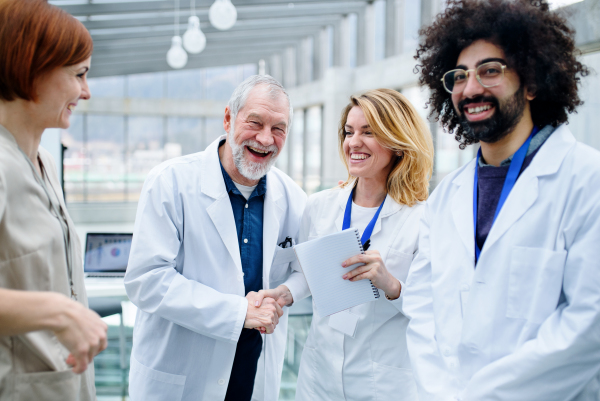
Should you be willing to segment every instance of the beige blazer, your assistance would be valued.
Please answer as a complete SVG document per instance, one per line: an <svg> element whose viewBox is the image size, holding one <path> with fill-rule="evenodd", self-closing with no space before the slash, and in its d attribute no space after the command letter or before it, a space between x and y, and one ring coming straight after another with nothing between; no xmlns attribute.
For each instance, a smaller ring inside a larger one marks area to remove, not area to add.
<svg viewBox="0 0 600 401"><path fill-rule="evenodd" d="M71 291L68 278L67 251L71 257L74 288L78 301L87 306L87 300L84 284L80 243L72 221L68 216L55 166L49 153L40 147L38 156L43 166L45 184L54 203L64 211L64 216L56 216L46 193L38 181L24 154L20 151L13 135L0 125L0 288L36 291L55 291L70 297ZM75 375L65 363L68 352L50 331L39 331L16 336L0 336L0 401L20 401L39 400L56 401L95 400L94 371L92 364L83 375ZM63 234L63 227L69 232L70 246L66 246Z"/></svg>

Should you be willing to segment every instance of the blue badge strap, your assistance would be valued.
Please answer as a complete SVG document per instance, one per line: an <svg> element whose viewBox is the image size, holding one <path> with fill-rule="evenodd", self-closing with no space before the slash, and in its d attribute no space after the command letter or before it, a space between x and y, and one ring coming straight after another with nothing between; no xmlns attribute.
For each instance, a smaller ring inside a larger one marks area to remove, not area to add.
<svg viewBox="0 0 600 401"><path fill-rule="evenodd" d="M365 229L361 238L362 244L365 244L370 238L376 222L380 213L385 202L385 197L374 216ZM351 214L352 204L354 189L353 189L349 197L345 210L342 230L350 229L351 219Z"/></svg>
<svg viewBox="0 0 600 401"><path fill-rule="evenodd" d="M528 139L525 142L517 151L514 155L509 168L507 175L505 179L492 224L493 225L511 191L516 183L524 162L531 140L539 130L535 125ZM477 209L478 205L477 201L478 195L478 174L479 160L481 156L481 148L478 150L475 168L473 199L473 215L474 227L475 249L475 264L478 261L481 251L477 243L476 235L477 221Z"/></svg>

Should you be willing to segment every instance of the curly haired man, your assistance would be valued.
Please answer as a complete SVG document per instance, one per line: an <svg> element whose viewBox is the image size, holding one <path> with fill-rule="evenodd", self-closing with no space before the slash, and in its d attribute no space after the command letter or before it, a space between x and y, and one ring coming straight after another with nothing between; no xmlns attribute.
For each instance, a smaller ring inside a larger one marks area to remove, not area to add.
<svg viewBox="0 0 600 401"><path fill-rule="evenodd" d="M578 95L579 80L589 72L577 59L572 30L556 12L550 11L546 1L506 0L449 0L447 9L423 32L424 39L417 52L421 83L430 88L432 113L463 147L477 142L481 145L476 159L446 177L429 198L420 227L419 252L413 262L403 294L404 313L411 318L407 332L408 348L421 400L511 400L576 401L600 400L600 153L576 141L566 124L569 116L582 102Z"/></svg>

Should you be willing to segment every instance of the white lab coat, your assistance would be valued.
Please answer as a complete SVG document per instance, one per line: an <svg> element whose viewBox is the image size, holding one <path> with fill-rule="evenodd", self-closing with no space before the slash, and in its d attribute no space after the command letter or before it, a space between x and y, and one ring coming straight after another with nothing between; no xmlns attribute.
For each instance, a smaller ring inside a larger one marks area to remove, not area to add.
<svg viewBox="0 0 600 401"><path fill-rule="evenodd" d="M420 400L513 401L541 400L546 401L599 400L598 373L600 369L600 153L576 141L567 127L563 124L553 132L520 176L489 233L476 268L474 268L473 189L475 160L453 173L441 182L427 202L420 229L419 252L413 263L402 295L404 311L411 319L407 333L408 347L419 390Z"/></svg>
<svg viewBox="0 0 600 401"><path fill-rule="evenodd" d="M315 308L310 330L302 356L297 384L296 401L326 400L331 401L345 400L360 401L390 400L413 401L417 399L416 388L407 351L405 335L408 320L401 312L401 298L389 302L381 291L381 297L377 300L351 308L349 312L359 317L353 338L329 326L329 316L320 316ZM381 254L387 269L401 282L406 278L413 256L417 250L418 226L424 204L418 204L412 207L398 204L388 195L372 233L370 250L378 250ZM344 211L352 188L336 189L316 193L309 198L302 222L300 233L301 242L337 232L342 230ZM300 268L294 263L295 270L286 282L295 300L308 296L310 292Z"/></svg>
<svg viewBox="0 0 600 401"><path fill-rule="evenodd" d="M244 324L247 308L235 221L219 163L218 146L221 137L202 152L170 160L153 169L146 180L138 206L130 259L125 279L127 293L132 302L139 308L135 324L131 362L129 392L132 401L224 400L239 336ZM263 288L273 288L285 280L291 271L288 265L271 266L277 245L288 236L296 239L307 195L287 176L273 167L267 175L267 187L264 205L263 254ZM274 333L263 337L263 349L259 363L253 399L274 401L278 398L287 330L287 310Z"/></svg>

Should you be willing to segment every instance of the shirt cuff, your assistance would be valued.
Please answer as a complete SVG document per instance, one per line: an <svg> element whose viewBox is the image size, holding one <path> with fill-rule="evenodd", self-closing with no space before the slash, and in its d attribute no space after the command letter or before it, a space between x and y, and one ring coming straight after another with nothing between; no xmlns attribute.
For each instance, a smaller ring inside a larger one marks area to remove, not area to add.
<svg viewBox="0 0 600 401"><path fill-rule="evenodd" d="M241 334L245 321L248 308L248 300L244 297L240 297L240 305L236 322L231 338L232 342L237 343Z"/></svg>
<svg viewBox="0 0 600 401"><path fill-rule="evenodd" d="M400 294L398 298L393 300L387 300L402 313L403 313L402 309L403 299L404 287L405 285L403 281L399 280L401 287L401 289Z"/></svg>

